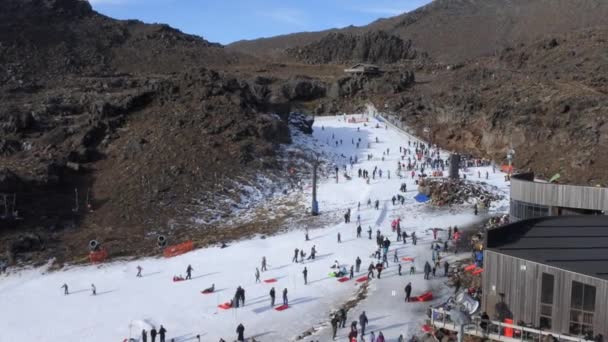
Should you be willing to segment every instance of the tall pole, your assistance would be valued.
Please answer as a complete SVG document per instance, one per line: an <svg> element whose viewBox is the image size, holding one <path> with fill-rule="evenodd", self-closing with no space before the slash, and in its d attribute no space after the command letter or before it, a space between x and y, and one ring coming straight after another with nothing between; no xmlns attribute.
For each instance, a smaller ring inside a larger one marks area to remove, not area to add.
<svg viewBox="0 0 608 342"><path fill-rule="evenodd" d="M312 190L312 208L311 213L314 217L315 216L319 215L319 211L317 197L317 170L319 163L318 156L313 162L313 169Z"/></svg>

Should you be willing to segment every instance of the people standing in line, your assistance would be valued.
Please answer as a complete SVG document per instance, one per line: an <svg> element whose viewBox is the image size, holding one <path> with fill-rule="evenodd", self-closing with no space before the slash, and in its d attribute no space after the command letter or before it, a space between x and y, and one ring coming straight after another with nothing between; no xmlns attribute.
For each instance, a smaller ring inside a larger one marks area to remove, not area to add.
<svg viewBox="0 0 608 342"><path fill-rule="evenodd" d="M270 303L271 308L274 307L275 303L275 289L276 288L272 287L269 293L271 301L271 305Z"/></svg>

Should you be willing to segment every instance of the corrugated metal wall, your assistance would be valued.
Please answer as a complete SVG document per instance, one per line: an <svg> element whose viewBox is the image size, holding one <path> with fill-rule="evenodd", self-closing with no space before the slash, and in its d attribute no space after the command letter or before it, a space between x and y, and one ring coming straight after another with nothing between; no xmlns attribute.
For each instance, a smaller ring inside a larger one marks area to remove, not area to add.
<svg viewBox="0 0 608 342"><path fill-rule="evenodd" d="M566 271L556 268L486 250L484 254L484 272L482 278L483 293L482 302L482 307L492 318L495 313L494 304L499 301L499 293L504 293L506 302L513 314L515 323L520 320L538 327L540 316L541 273L548 273L554 275L555 279L553 304L553 332L568 333L572 281L576 281L596 287L596 298L594 320L594 333L608 336L608 281L590 277ZM525 265L525 270L520 269Z"/></svg>
<svg viewBox="0 0 608 342"><path fill-rule="evenodd" d="M608 211L608 188L577 186L569 185L531 182L514 178L511 179L511 198L520 201L548 206L553 206Z"/></svg>

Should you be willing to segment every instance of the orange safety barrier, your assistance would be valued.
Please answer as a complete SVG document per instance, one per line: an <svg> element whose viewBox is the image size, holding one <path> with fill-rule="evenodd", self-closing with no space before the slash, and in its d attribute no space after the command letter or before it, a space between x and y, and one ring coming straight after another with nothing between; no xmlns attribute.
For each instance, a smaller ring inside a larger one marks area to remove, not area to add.
<svg viewBox="0 0 608 342"><path fill-rule="evenodd" d="M501 171L504 173L513 173L513 166L511 165L512 166L506 165L501 165Z"/></svg>
<svg viewBox="0 0 608 342"><path fill-rule="evenodd" d="M107 249L103 248L97 251L91 251L89 254L89 259L91 263L99 263L103 262L107 259L108 255Z"/></svg>
<svg viewBox="0 0 608 342"><path fill-rule="evenodd" d="M474 270L477 266L474 264L472 264L467 266L463 269L466 271L470 271Z"/></svg>
<svg viewBox="0 0 608 342"><path fill-rule="evenodd" d="M507 337L513 337L513 335L514 329L511 327L505 327L504 330L504 335ZM513 319L509 319L505 318L504 321L504 323L511 324L513 324Z"/></svg>
<svg viewBox="0 0 608 342"><path fill-rule="evenodd" d="M164 257L172 257L186 253L194 249L194 245L192 241L188 241L177 245L167 247L163 252Z"/></svg>
<svg viewBox="0 0 608 342"><path fill-rule="evenodd" d="M419 296L413 297L412 297L408 300L411 302L424 302L429 301L433 299L433 296L431 292L427 292Z"/></svg>

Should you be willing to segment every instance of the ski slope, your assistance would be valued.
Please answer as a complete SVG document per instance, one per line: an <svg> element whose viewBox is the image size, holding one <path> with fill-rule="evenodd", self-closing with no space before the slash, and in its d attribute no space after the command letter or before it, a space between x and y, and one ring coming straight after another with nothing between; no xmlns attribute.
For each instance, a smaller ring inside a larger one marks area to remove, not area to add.
<svg viewBox="0 0 608 342"><path fill-rule="evenodd" d="M383 272L382 279L369 281L368 297L348 312L348 322L356 320L363 309L371 322L366 331L382 331L388 341L396 341L400 333L407 337L419 332L428 303L404 303L404 286L411 281L414 296L432 289L436 303L445 300L451 291L446 287L442 269L437 271L438 277L423 281L423 264L430 260L432 235L426 230L432 227L465 226L481 221L484 215L474 216L471 207L433 208L412 199L417 194L413 178L399 179L396 168L400 147L416 139L391 127L375 128L376 118L367 123L347 123L344 116L316 119L313 137L299 138L297 144L304 144L328 157L341 168L338 183L334 178L322 179L317 190L321 214L331 218L332 224L309 231L310 241L304 240L304 227L296 227L281 235L235 242L224 248L205 248L172 258L150 258L133 261L119 261L97 266L68 267L60 271L48 272L45 267L15 271L0 277L0 321L2 325L0 341L98 341L108 342L140 337L142 322L158 327L161 323L167 330L167 341L195 341L198 333L202 341L235 340L237 324L245 325L245 337L263 341L290 341L314 327L314 335L303 340L331 341L329 314L353 296L360 285L352 280L342 283L328 275L335 260L349 268L358 256L362 259L361 272L354 276L365 275L375 249L375 231L379 229L390 238L389 268ZM491 168L481 168L482 174L489 169L490 179L486 181L506 196L490 210L491 215L508 209L508 188L501 173L493 174ZM416 230L419 245L397 243L389 223L396 217L401 217L401 226L409 235ZM231 300L238 285L246 290L245 308L220 310L217 305ZM277 293L277 303L281 303L281 291L287 287L290 307L282 312L271 309L268 291L274 286ZM417 274L409 275L410 263L403 262L403 275L399 277L392 256L396 248L400 257L414 257ZM313 244L317 250L317 260L298 263L291 262L295 247L308 253ZM384 171L383 177L374 179L368 184L355 173L358 168L373 170L375 165ZM256 284L254 274L264 255L268 259L269 269L261 275L262 280L274 278L278 282ZM407 183L406 204L393 206L390 199L397 194L402 181ZM342 164L348 164L348 157L356 155L359 161L350 172L353 180L343 179ZM174 275L184 275L189 263L194 268L193 279L176 283L171 280ZM347 341L348 325L338 331L338 341ZM380 211L367 206L368 198L380 200ZM351 224L345 224L342 216L348 207L352 209ZM361 216L362 238L356 238L357 215ZM200 292L214 283L216 293L204 295ZM467 179L477 180L477 168L470 168ZM305 266L308 270L309 285L304 285L302 272ZM69 284L71 294L64 297L61 285ZM143 268L143 278L136 278L138 264ZM367 230L370 225L374 232L372 240L367 239ZM91 296L90 284L97 286L97 296ZM363 139L359 150L350 142ZM446 260L450 262L464 255L449 255ZM336 146L331 134L344 142ZM382 162L382 154L387 148L391 151ZM343 243L337 244L338 232ZM361 202L361 210L357 211L357 202ZM367 154L373 154L373 159L368 161Z"/></svg>

